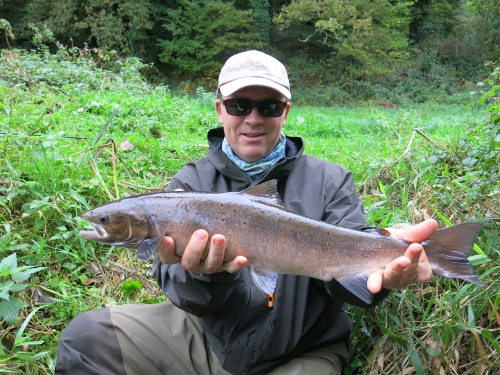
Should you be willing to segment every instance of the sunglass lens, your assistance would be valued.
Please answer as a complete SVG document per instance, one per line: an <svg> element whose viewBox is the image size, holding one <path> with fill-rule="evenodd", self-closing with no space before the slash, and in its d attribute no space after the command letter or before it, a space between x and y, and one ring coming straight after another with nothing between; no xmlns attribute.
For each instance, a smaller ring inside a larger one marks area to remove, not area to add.
<svg viewBox="0 0 500 375"><path fill-rule="evenodd" d="M276 100L264 100L257 103L258 111L261 116L268 117L279 117L283 113L284 107L283 102Z"/></svg>
<svg viewBox="0 0 500 375"><path fill-rule="evenodd" d="M246 116L250 114L253 108L253 104L251 101L241 100L226 100L225 103L226 109L229 114L236 116Z"/></svg>
<svg viewBox="0 0 500 375"><path fill-rule="evenodd" d="M278 100L263 100L255 103L249 100L243 99L227 99L222 102L226 106L226 110L230 115L237 116L248 116L252 111L255 105L256 106L260 115L266 117L278 117L282 115L287 104Z"/></svg>

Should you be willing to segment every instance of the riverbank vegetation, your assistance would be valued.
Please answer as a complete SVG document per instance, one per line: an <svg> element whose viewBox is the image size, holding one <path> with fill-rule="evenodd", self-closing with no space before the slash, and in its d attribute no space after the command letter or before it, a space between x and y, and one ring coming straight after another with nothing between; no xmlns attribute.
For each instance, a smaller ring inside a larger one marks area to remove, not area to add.
<svg viewBox="0 0 500 375"><path fill-rule="evenodd" d="M120 303L158 303L166 301L151 276L150 261L138 261L134 252L85 241L76 234L87 225L78 215L97 205L132 194L161 191L182 165L206 154L205 132L219 124L213 106L214 94L199 86L193 95L175 93L166 85L149 83L145 78L153 67L134 57L124 58L97 48L70 48L59 44L52 53L39 37L41 31L34 26L34 50L0 49L0 372L23 374L52 374L59 333L78 312ZM489 374L499 373L500 280L500 104L498 100L500 69L490 62L487 75L475 87L475 92L462 93L459 103L431 101L390 106L368 101L362 106L309 107L299 101L292 109L284 132L303 137L306 141L306 152L337 163L353 171L371 225L384 227L402 223L415 223L432 216L443 226L464 221L486 221L470 258L484 287L477 287L463 282L435 277L430 282L392 293L384 303L372 310L350 309L354 322L348 374Z"/></svg>
<svg viewBox="0 0 500 375"><path fill-rule="evenodd" d="M484 61L496 61L500 55L500 4L495 0L420 0L416 1L362 0L345 1L341 0L320 1L312 0L196 0L111 0L107 1L89 0L62 1L58 0L1 0L0 15L11 24L13 39L0 38L0 48L32 49L32 27L41 30L40 37L47 41L55 39L68 48L87 46L89 50L111 51L120 58L135 57L147 64L154 64L154 68L145 73L149 81L168 85L173 92L194 93L200 86L211 92L215 89L218 72L228 57L243 50L259 49L277 56L287 67L294 92L294 103L317 106L350 105L366 102L386 107L430 102L451 103L464 103L463 97L489 72L484 66ZM51 53L58 47L51 45Z"/></svg>

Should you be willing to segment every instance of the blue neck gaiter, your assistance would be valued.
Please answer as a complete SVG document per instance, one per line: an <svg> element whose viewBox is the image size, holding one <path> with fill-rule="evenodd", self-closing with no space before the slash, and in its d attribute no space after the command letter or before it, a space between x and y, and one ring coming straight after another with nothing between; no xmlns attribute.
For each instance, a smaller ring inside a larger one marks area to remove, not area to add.
<svg viewBox="0 0 500 375"><path fill-rule="evenodd" d="M282 133L279 143L275 147L267 156L255 162L247 162L236 155L227 141L225 137L223 141L222 146L223 152L245 172L250 178L253 181L257 180L265 171L275 164L281 159L286 157L286 136Z"/></svg>

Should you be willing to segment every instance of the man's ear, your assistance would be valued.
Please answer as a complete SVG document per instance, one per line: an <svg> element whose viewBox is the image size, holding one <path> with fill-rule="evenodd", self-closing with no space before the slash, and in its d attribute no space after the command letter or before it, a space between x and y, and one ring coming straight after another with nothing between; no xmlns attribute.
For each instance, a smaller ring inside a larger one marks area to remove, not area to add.
<svg viewBox="0 0 500 375"><path fill-rule="evenodd" d="M215 102L215 106L217 114L219 121L222 125L223 122L222 113L222 105L219 99L216 99Z"/></svg>
<svg viewBox="0 0 500 375"><path fill-rule="evenodd" d="M291 103L289 102L287 102L287 105L283 114L284 117L283 126L285 125L289 112L291 105Z"/></svg>

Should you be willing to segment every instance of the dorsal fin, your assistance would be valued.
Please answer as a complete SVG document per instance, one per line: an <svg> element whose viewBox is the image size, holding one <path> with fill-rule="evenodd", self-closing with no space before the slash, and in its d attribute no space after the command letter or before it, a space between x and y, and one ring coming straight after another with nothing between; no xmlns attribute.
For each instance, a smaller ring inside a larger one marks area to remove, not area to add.
<svg viewBox="0 0 500 375"><path fill-rule="evenodd" d="M384 236L389 237L391 236L391 232L389 230L382 228L371 227L367 229L363 229L364 232L366 232L374 234L378 234Z"/></svg>
<svg viewBox="0 0 500 375"><path fill-rule="evenodd" d="M241 193L254 196L258 198L263 198L269 203L281 206L283 206L283 203L280 198L277 191L277 180L274 179L263 183L249 188L242 191Z"/></svg>

